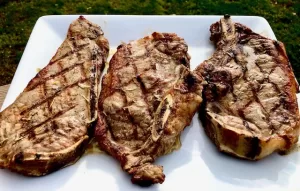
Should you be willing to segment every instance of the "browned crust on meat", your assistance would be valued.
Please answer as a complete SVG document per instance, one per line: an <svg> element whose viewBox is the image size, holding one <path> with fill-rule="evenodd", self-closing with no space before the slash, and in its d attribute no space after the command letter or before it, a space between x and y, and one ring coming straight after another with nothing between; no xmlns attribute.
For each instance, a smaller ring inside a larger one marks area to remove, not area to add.
<svg viewBox="0 0 300 191"><path fill-rule="evenodd" d="M205 132L220 150L242 158L253 160L258 160L270 154L275 151L287 151L298 141L299 129L299 113L296 95L298 91L298 86L286 53L283 43L273 40L267 38L255 33L250 29L245 26L238 23L233 23L230 18L222 18L220 21L213 24L210 29L211 33L211 39L217 47L216 51L210 59L205 61L196 69L196 73L204 76L208 83L204 90L205 108L206 117L203 117Z"/></svg>
<svg viewBox="0 0 300 191"><path fill-rule="evenodd" d="M60 169L73 164L77 162L85 151L90 140L89 136L85 136L84 138L70 148L69 148L58 153L58 152L47 155L49 156L39 154L35 154L35 159L33 160L24 160L24 156L23 156L22 152L18 153L15 157L15 159L14 163L9 166L5 167L14 172L15 172L28 176L42 176L56 171Z"/></svg>
<svg viewBox="0 0 300 191"><path fill-rule="evenodd" d="M124 171L128 172L132 177L132 183L144 186L163 182L165 178L162 166L153 164L154 160L158 157L172 151L180 146L179 138L180 134L183 130L190 122L202 101L201 95L202 89L202 78L191 73L188 68L190 56L187 53L187 46L183 39L172 33L153 33L152 35L129 43L120 45L110 62L110 67L102 82L102 89L99 101L99 119L96 126L95 135L100 147L119 161Z"/></svg>
<svg viewBox="0 0 300 191"><path fill-rule="evenodd" d="M103 36L103 32L99 26L88 21L82 16L81 16L70 25L66 38L53 57L48 65L44 68L30 81L25 89L18 97L14 103L0 113L1 126L0 127L0 167L15 171L28 176L42 176L74 163L78 160L83 153L93 132L92 124L96 119L97 115L98 89L101 73L103 70L108 55L109 47L108 41Z"/></svg>

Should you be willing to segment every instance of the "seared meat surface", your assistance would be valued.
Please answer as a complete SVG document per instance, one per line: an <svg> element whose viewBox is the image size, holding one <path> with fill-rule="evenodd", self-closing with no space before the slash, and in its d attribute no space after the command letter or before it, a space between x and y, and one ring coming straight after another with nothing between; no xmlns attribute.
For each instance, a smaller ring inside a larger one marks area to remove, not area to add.
<svg viewBox="0 0 300 191"><path fill-rule="evenodd" d="M70 25L67 36L55 55L47 66L40 71L29 83L26 88L18 97L13 104L0 113L0 167L16 171L25 175L38 176L44 175L59 169L76 161L84 151L90 137L91 129L91 123L97 118L98 87L100 76L105 64L109 49L108 41L103 37L103 33L100 27L90 22L83 17L80 17Z"/></svg>
<svg viewBox="0 0 300 191"><path fill-rule="evenodd" d="M180 134L185 127L189 125L202 100L201 96L202 90L202 78L191 73L189 69L189 62L190 58L187 52L188 48L184 40L175 34L167 33L155 33L146 37L129 43L120 45L110 62L108 73L103 77L102 88L99 101L99 118L96 129L95 135L101 148L107 152L119 161L124 171L128 172L132 177L132 182L141 185L147 185L155 183L162 183L165 178L162 166L152 164L157 157L168 153L180 147Z"/></svg>
<svg viewBox="0 0 300 191"><path fill-rule="evenodd" d="M287 151L297 142L299 133L299 113L296 95L298 91L298 85L296 81L283 44L275 40L272 40L255 33L252 30L241 24L232 22L231 18L226 16L219 21L213 24L210 29L211 33L211 39L215 44L217 49L211 58L207 60L196 69L196 72L204 77L208 84L204 89L203 95L205 102L205 117L203 118L206 133L220 150L242 158L253 160L260 159L270 154L275 151Z"/></svg>

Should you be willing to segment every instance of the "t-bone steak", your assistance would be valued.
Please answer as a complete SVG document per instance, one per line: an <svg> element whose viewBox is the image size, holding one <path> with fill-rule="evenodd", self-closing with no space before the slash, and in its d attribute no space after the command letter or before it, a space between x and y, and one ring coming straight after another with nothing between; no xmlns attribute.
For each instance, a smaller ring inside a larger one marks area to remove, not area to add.
<svg viewBox="0 0 300 191"><path fill-rule="evenodd" d="M189 62L190 58L187 52L188 47L184 40L175 34L169 33L155 33L144 38L125 44L120 45L110 62L108 72L104 77L99 102L99 119L96 128L95 136L98 141L101 148L110 154L120 162L123 170L132 175L132 182L144 186L156 183L162 183L165 178L162 166L152 164L157 157L168 153L180 147L180 134L185 127L189 125L202 100L202 78L191 73L189 69Z"/></svg>
<svg viewBox="0 0 300 191"><path fill-rule="evenodd" d="M204 89L203 95L205 102L204 106L205 110L204 125L206 133L220 150L238 157L254 160L260 159L270 154L275 151L279 151L283 152L288 150L297 142L299 133L299 113L296 95L298 91L298 85L296 81L283 44L280 42L267 38L255 33L250 29L243 25L238 23L234 23L229 16L226 16L219 21L210 26L211 35L211 39L215 44L217 49L211 58L207 60L195 70L204 77L208 84Z"/></svg>
<svg viewBox="0 0 300 191"><path fill-rule="evenodd" d="M82 155L92 133L91 124L97 118L98 87L100 76L106 61L109 49L108 41L103 37L103 33L100 27L90 22L81 16L70 25L66 38L49 64L38 73L29 83L25 89L17 98L14 103L0 113L0 167L9 169L26 175L35 176L39 176L47 174L73 163Z"/></svg>

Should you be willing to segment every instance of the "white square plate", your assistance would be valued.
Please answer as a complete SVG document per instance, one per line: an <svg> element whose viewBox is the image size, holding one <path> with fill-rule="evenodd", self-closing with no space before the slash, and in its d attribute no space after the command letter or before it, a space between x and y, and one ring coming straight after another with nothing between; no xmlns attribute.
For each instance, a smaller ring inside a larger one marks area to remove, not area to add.
<svg viewBox="0 0 300 191"><path fill-rule="evenodd" d="M248 190L252 189L259 190L275 190L285 188L299 189L300 167L299 153L292 153L287 156L281 156L274 154L261 161L253 162L238 159L219 153L213 144L205 135L197 114L190 125L181 136L182 144L181 149L158 159L155 163L163 165L166 176L165 182L161 185L154 185L144 190L150 190ZM155 31L162 32L173 32L184 38L189 46L189 52L191 56L191 68L193 69L200 63L211 56L215 48L209 41L209 28L211 24L219 20L222 16L118 16L90 15L85 17L89 20L100 25L109 41L112 51L121 43L141 38ZM7 170L0 170L0 190L28 190L32 191L61 190L140 190L143 189L132 184L128 175L121 170L120 164L111 157L105 154L89 154L83 156L76 164L60 170L47 176L35 178L22 176ZM75 15L71 16L45 16L40 18L35 25L11 85L2 108L6 107L11 104L28 83L37 73L37 69L46 66L51 58L65 38L70 23L79 17ZM256 32L274 39L275 35L265 18L249 16L247 17L239 16L232 17L234 22L239 22L246 25Z"/></svg>

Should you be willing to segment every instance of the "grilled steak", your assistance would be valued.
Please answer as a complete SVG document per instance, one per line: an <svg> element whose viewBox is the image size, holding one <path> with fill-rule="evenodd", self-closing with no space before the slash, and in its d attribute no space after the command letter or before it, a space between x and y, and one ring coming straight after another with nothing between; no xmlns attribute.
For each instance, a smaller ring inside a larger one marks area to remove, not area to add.
<svg viewBox="0 0 300 191"><path fill-rule="evenodd" d="M102 83L102 88L99 101L99 117L95 134L101 148L110 154L120 162L123 170L132 175L132 182L143 186L155 183L162 183L165 177L162 166L152 164L157 157L168 153L180 147L180 134L183 130L190 122L202 101L201 94L202 90L201 77L192 74L189 70L189 62L190 58L187 52L188 48L184 40L175 34L165 33L154 33L151 35L127 44L120 45L110 62L108 72L104 77Z"/></svg>
<svg viewBox="0 0 300 191"><path fill-rule="evenodd" d="M55 55L47 66L38 73L29 83L26 88L18 97L15 102L3 111L0 115L1 126L0 127L0 167L9 169L26 175L37 176L45 175L75 162L82 154L89 140L91 124L97 117L98 84L99 84L100 76L105 64L109 49L107 40L103 37L103 33L100 27L90 22L83 17L80 17L70 25L67 36Z"/></svg>
<svg viewBox="0 0 300 191"><path fill-rule="evenodd" d="M204 76L208 84L205 88L203 94L205 102L205 112L204 125L206 133L221 151L243 158L254 160L260 159L270 154L275 151L287 151L297 142L299 133L299 113L296 95L298 87L283 44L275 40L272 40L255 33L247 27L237 23L233 23L228 15L218 22L212 25L210 29L211 33L211 40L216 44L217 49L211 58L207 60L196 69L197 73Z"/></svg>

